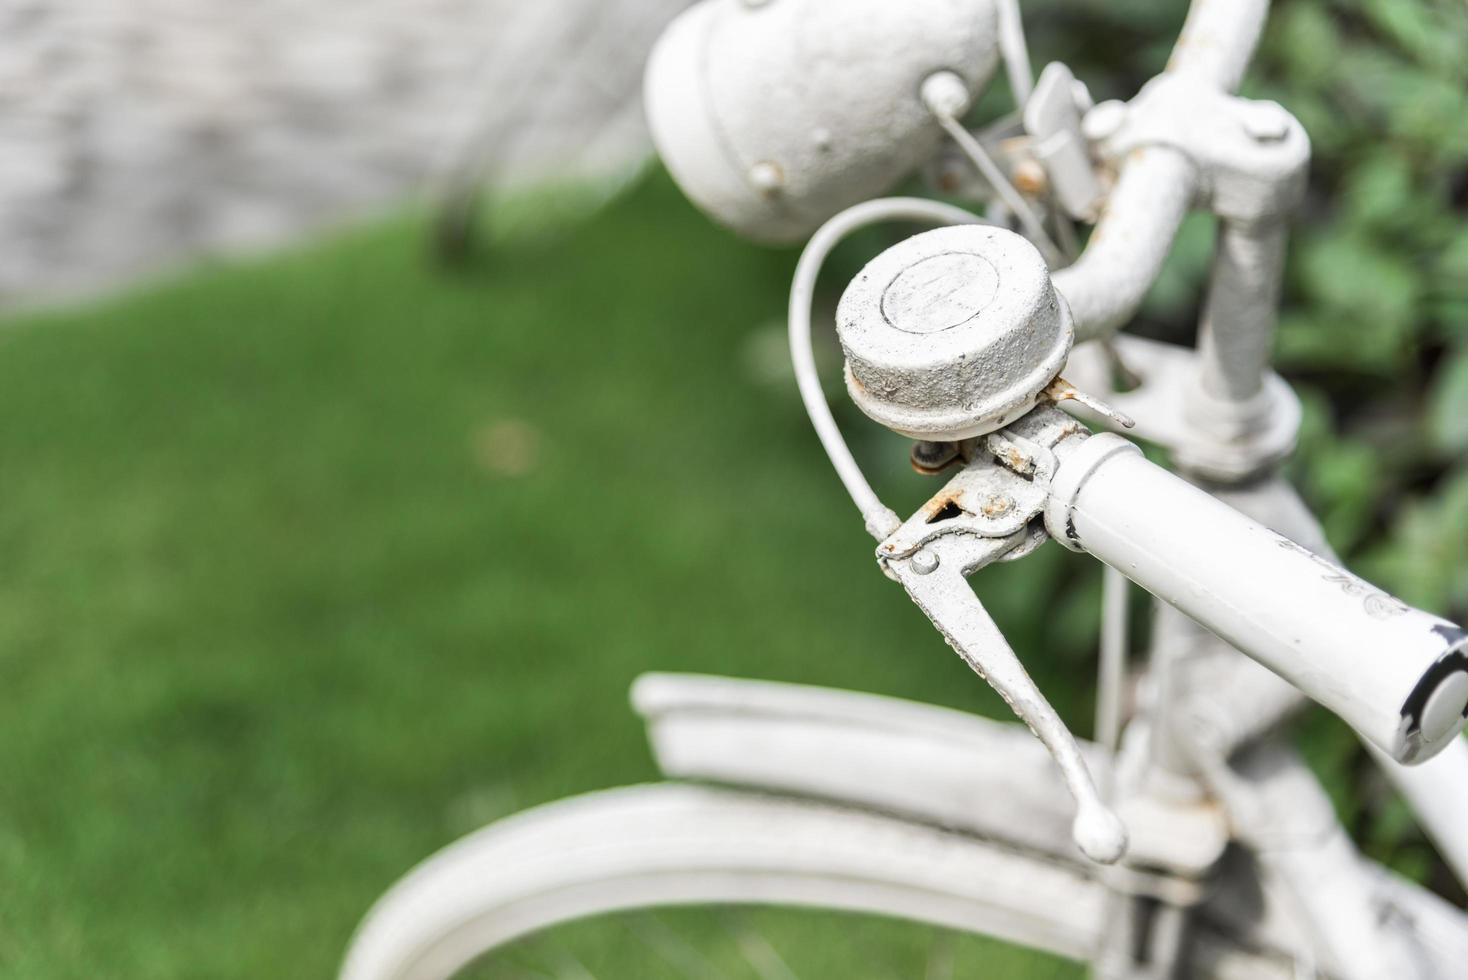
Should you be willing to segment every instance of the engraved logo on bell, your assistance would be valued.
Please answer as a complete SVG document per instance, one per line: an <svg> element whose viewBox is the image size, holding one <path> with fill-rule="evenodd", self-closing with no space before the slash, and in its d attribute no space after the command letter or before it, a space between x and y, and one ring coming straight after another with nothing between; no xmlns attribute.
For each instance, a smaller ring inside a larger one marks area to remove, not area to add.
<svg viewBox="0 0 1468 980"><path fill-rule="evenodd" d="M979 255L962 252L947 252L924 259L902 270L888 285L881 299L881 311L884 318L894 328L913 334L929 334L947 330L971 320L993 301L998 292L999 276L993 265Z"/></svg>

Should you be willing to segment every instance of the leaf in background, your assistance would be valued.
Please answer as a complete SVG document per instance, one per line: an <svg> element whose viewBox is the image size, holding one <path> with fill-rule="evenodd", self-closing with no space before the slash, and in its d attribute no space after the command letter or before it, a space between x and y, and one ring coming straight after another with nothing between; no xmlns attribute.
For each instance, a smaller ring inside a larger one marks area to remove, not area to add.
<svg viewBox="0 0 1468 980"><path fill-rule="evenodd" d="M1448 245L1439 254L1435 263L1438 289L1451 296L1468 299L1468 229L1464 229L1454 236ZM1468 339L1468 330L1463 335Z"/></svg>
<svg viewBox="0 0 1468 980"><path fill-rule="evenodd" d="M1401 0L1365 0L1364 11L1371 22L1402 51L1421 63L1441 72L1452 72L1461 76L1465 64L1459 44L1459 38L1443 30L1450 13L1447 4L1406 3Z"/></svg>
<svg viewBox="0 0 1468 980"><path fill-rule="evenodd" d="M1339 435L1329 399L1322 391L1302 386L1298 390L1303 411L1297 454L1290 467L1290 479L1300 486L1311 507L1319 517L1328 540L1337 551L1347 555L1353 553L1372 530L1377 502L1381 498L1386 480L1379 453L1370 442Z"/></svg>
<svg viewBox="0 0 1468 980"><path fill-rule="evenodd" d="M1280 317L1275 356L1277 366L1287 373L1303 370L1318 371L1349 371L1365 374L1388 372L1382 361L1389 351L1389 345L1383 343L1381 333L1359 319L1338 317L1322 311L1313 315L1296 310L1284 314Z"/></svg>
<svg viewBox="0 0 1468 980"><path fill-rule="evenodd" d="M1309 314L1294 311L1281 321L1280 354L1298 365L1351 367L1368 373L1389 374L1401 369L1415 342L1413 331L1421 274L1417 267L1362 235L1339 227L1335 232L1305 239L1297 250L1297 276Z"/></svg>
<svg viewBox="0 0 1468 980"><path fill-rule="evenodd" d="M1468 135L1463 134L1461 126L1444 124L1448 120L1462 120L1468 112L1468 98L1457 81L1425 75L1407 70L1395 70L1388 76L1386 91L1388 98L1388 133L1411 141L1413 150L1430 154L1438 167L1462 162L1468 152Z"/></svg>
<svg viewBox="0 0 1468 980"><path fill-rule="evenodd" d="M1372 551L1361 564L1371 578L1388 587L1406 601L1432 611L1460 618L1468 611L1468 467L1460 467L1428 496L1413 499L1400 509L1384 544Z"/></svg>
<svg viewBox="0 0 1468 980"><path fill-rule="evenodd" d="M1335 56L1343 44L1335 23L1321 3L1295 3L1276 9L1264 40L1270 60L1286 64L1294 80L1305 85L1323 86L1329 83L1335 72Z"/></svg>
<svg viewBox="0 0 1468 980"><path fill-rule="evenodd" d="M1401 97L1400 90L1410 83L1415 74L1410 68L1405 68L1399 58L1375 45L1367 44L1345 44L1336 52L1333 67L1335 72L1334 83L1339 88L1338 96L1349 105L1367 111L1363 114L1354 114L1357 127L1365 123L1375 130L1390 123L1390 111Z"/></svg>
<svg viewBox="0 0 1468 980"><path fill-rule="evenodd" d="M1342 192L1343 209L1351 224L1365 229L1409 231L1432 216L1421 212L1430 208L1432 203L1424 198L1416 187L1411 163L1399 153L1386 149L1374 153L1355 166L1347 173Z"/></svg>
<svg viewBox="0 0 1468 980"><path fill-rule="evenodd" d="M1450 567L1443 570L1448 583L1448 595L1450 608L1458 612L1460 619L1468 609L1468 465L1464 465L1448 480L1442 494L1442 533L1458 544L1458 560Z"/></svg>
<svg viewBox="0 0 1468 980"><path fill-rule="evenodd" d="M1427 423L1432 440L1437 447L1450 453L1468 453L1468 347L1461 348L1439 368L1430 393Z"/></svg>

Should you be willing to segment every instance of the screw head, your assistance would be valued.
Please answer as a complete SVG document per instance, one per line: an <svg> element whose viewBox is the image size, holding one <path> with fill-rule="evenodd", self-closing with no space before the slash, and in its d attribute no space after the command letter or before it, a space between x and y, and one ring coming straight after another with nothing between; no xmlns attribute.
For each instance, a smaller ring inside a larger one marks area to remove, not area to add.
<svg viewBox="0 0 1468 980"><path fill-rule="evenodd" d="M937 71L923 80L920 89L920 97L925 105L938 116L959 119L967 112L972 103L972 98L968 86L960 76L949 70Z"/></svg>
<svg viewBox="0 0 1468 980"><path fill-rule="evenodd" d="M784 174L779 165L771 161L761 161L751 166L748 172L748 179L750 183L760 194L768 197L777 193L784 184Z"/></svg>
<svg viewBox="0 0 1468 980"><path fill-rule="evenodd" d="M1038 161L1030 159L1022 160L1015 166L1013 176L1015 186L1021 193L1031 197L1038 197L1043 195L1047 192L1049 184L1048 175L1044 168Z"/></svg>
<svg viewBox="0 0 1468 980"><path fill-rule="evenodd" d="M986 498L980 506L980 511L985 517L996 518L1009 512L1015 502L1005 494L993 494Z"/></svg>
<svg viewBox="0 0 1468 980"><path fill-rule="evenodd" d="M1261 101L1244 104L1241 108L1241 120L1245 133L1252 139L1259 142L1277 142L1284 139L1289 133L1292 119L1288 112L1275 102Z"/></svg>
<svg viewBox="0 0 1468 980"><path fill-rule="evenodd" d="M940 561L937 554L927 549L917 551L909 560L912 568L918 575L926 575L931 573L939 567Z"/></svg>

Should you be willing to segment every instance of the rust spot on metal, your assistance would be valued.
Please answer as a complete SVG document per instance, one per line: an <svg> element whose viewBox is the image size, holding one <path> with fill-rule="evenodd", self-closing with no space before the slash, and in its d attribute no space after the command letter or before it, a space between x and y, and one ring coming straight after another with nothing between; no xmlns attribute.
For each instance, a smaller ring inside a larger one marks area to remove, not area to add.
<svg viewBox="0 0 1468 980"><path fill-rule="evenodd" d="M1013 502L1009 497L1002 494L994 494L986 498L980 507L981 513L986 517L993 518L1001 516L1009 512L1013 506Z"/></svg>
<svg viewBox="0 0 1468 980"><path fill-rule="evenodd" d="M1042 167L1034 161L1025 160L1015 167L1013 174L1014 185L1021 193L1031 197L1043 197L1048 191L1048 176Z"/></svg>
<svg viewBox="0 0 1468 980"><path fill-rule="evenodd" d="M1043 395L1053 402L1058 403L1063 401L1075 399L1078 392L1070 383L1058 376L1042 391Z"/></svg>
<svg viewBox="0 0 1468 980"><path fill-rule="evenodd" d="M929 524L962 516L965 512L958 502L957 496L938 496L924 505L925 522Z"/></svg>

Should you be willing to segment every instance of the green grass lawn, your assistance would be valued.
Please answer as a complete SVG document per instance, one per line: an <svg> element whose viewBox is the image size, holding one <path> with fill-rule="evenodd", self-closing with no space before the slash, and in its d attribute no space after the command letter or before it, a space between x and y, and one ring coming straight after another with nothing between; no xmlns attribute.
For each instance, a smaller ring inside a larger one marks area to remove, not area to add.
<svg viewBox="0 0 1468 980"><path fill-rule="evenodd" d="M421 223L405 218L257 264L211 270L101 305L17 319L0 331L0 675L5 707L0 753L0 975L27 978L328 977L366 906L399 874L449 840L513 810L570 793L656 776L627 700L627 684L644 669L698 670L852 687L1003 713L875 564L860 522L821 455L790 383L750 367L755 336L781 317L793 255L748 248L709 226L657 176L588 224L553 238L520 238L461 273L437 272L424 261ZM1052 547L1021 564L984 573L978 586L1063 711L1085 728L1092 581L1072 557ZM914 505L931 487L904 473L905 448L847 413L845 422L900 507Z"/></svg>

